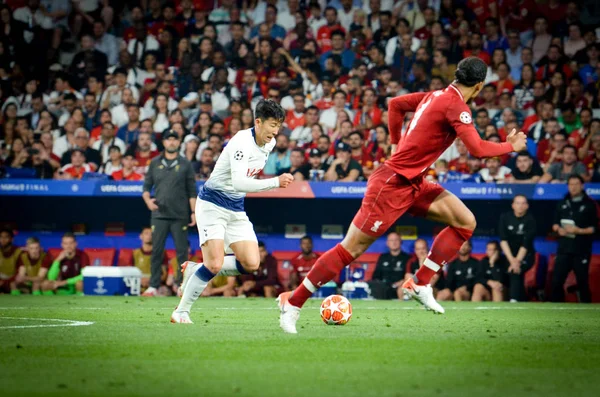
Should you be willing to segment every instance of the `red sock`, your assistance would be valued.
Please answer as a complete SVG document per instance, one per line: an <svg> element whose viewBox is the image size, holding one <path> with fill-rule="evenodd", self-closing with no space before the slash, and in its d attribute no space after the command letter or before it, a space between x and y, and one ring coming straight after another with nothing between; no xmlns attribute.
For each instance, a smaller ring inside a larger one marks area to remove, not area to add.
<svg viewBox="0 0 600 397"><path fill-rule="evenodd" d="M339 243L334 248L328 251L319 258L308 274L306 278L293 292L289 300L290 304L297 307L302 307L308 298L321 286L335 278L345 266L349 265L354 259L352 255Z"/></svg>
<svg viewBox="0 0 600 397"><path fill-rule="evenodd" d="M424 285L428 284L433 276L441 269L444 264L449 262L454 259L463 243L472 237L473 231L466 229L454 227L446 227L438 234L433 243L429 254L423 265L415 272L415 277L418 285Z"/></svg>

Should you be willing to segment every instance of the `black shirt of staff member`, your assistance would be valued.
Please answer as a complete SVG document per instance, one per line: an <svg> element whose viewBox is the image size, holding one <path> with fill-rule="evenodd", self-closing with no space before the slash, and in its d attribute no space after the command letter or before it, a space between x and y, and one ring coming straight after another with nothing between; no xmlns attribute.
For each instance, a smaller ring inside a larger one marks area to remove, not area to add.
<svg viewBox="0 0 600 397"><path fill-rule="evenodd" d="M402 239L398 233L392 232L387 236L387 246L389 251L380 255L378 259L372 279L369 283L373 297L376 299L403 299L403 293L401 286L405 278L407 268L407 264L411 256L401 250Z"/></svg>
<svg viewBox="0 0 600 397"><path fill-rule="evenodd" d="M535 252L533 242L536 232L536 223L534 217L528 213L529 205L526 197L522 195L518 195L513 198L512 207L512 211L502 214L499 221L498 232L501 240L500 245L503 252L508 262L509 298L511 302L522 301L527 301L524 284L525 273L533 267L535 259Z"/></svg>
<svg viewBox="0 0 600 397"><path fill-rule="evenodd" d="M177 259L179 264L175 281L176 286L181 282L181 272L180 265L188 259L189 242L188 237L188 227L192 227L196 224L194 209L197 194L193 168L190 162L184 157L179 155L180 137L175 131L171 130L163 135L164 152L152 160L146 173L143 190L143 198L148 208L152 213L151 221L152 235L151 275L149 288L144 292L144 296L152 296L156 295L161 282L162 268L164 261L164 250L167 237L170 232L175 243ZM155 197L151 197L151 190L154 189Z"/></svg>
<svg viewBox="0 0 600 397"><path fill-rule="evenodd" d="M552 278L551 301L560 302L564 300L564 291L563 286L570 271L574 271L576 278L580 302L587 303L591 302L591 296L589 286L589 263L591 258L593 238L598 226L598 215L595 201L584 192L584 179L577 175L572 175L568 180L568 193L562 201L558 203L552 230L558 234L558 246Z"/></svg>
<svg viewBox="0 0 600 397"><path fill-rule="evenodd" d="M457 258L448 264L445 288L439 291L436 297L437 300L450 301L448 300L463 301L470 301L472 296L473 288L479 265L479 261L471 256L472 248L472 243L468 239L460 248Z"/></svg>
<svg viewBox="0 0 600 397"><path fill-rule="evenodd" d="M505 257L501 256L500 245L497 241L489 241L486 247L486 257L480 261L478 271L475 280L475 285L473 289L472 301L476 302L485 301L489 301L500 302L504 300L504 295L506 283L508 264Z"/></svg>

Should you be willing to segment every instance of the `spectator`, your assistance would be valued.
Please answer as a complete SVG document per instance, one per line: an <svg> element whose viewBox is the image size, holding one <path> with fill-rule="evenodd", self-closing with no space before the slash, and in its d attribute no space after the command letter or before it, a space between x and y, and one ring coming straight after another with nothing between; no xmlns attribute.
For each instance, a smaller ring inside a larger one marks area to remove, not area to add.
<svg viewBox="0 0 600 397"><path fill-rule="evenodd" d="M90 265L89 256L85 253L77 248L77 242L73 233L68 232L63 235L61 245L62 250L52 263L47 275L47 280L43 281L41 287L44 295L73 295L77 294L79 295L83 293L83 277L81 273L83 268Z"/></svg>
<svg viewBox="0 0 600 397"><path fill-rule="evenodd" d="M590 179L585 166L577 160L577 151L575 147L571 145L566 145L562 150L562 159L560 162L551 164L547 167L546 171L539 181L541 183L565 183L572 176L579 176L585 181Z"/></svg>
<svg viewBox="0 0 600 397"><path fill-rule="evenodd" d="M472 248L472 244L470 240L466 240L462 245L458 253L458 257L447 265L447 275L445 284L446 288L438 292L436 299L439 300L470 301L473 291L475 279L479 266L479 262L471 256Z"/></svg>
<svg viewBox="0 0 600 397"><path fill-rule="evenodd" d="M6 228L0 230L0 293L13 293L14 280L17 274L18 262L20 256L22 252L22 250L13 244L14 235L12 230Z"/></svg>
<svg viewBox="0 0 600 397"><path fill-rule="evenodd" d="M296 180L303 180L303 176L301 172L302 171L302 167L304 163L304 151L299 148L295 148L291 150L290 157L290 167L284 168L278 171L277 175L280 175L284 173L288 173L293 175Z"/></svg>
<svg viewBox="0 0 600 397"><path fill-rule="evenodd" d="M34 295L41 295L41 284L46 278L47 273L52 263L51 256L42 249L39 239L35 237L29 237L26 242L26 248L20 255L17 264L17 272L13 286L11 286L11 292L19 294L24 290Z"/></svg>
<svg viewBox="0 0 600 397"><path fill-rule="evenodd" d="M589 175L591 178L591 182L600 182L600 132L595 132L591 137L591 148L593 149L592 153L583 160L584 165L587 167Z"/></svg>
<svg viewBox="0 0 600 397"><path fill-rule="evenodd" d="M135 32L135 38L129 41L127 47L128 52L132 55L134 63L141 66L141 63L144 52L149 51L154 51L159 50L159 43L154 36L148 34L146 26L142 23L138 23L138 24L134 26Z"/></svg>
<svg viewBox="0 0 600 397"><path fill-rule="evenodd" d="M597 203L587 195L584 189L584 180L579 176L573 175L568 178L568 193L562 201L558 203L555 213L554 223L552 229L558 236L558 247L552 281L551 301L559 302L564 300L564 283L569 272L573 270L576 277L580 302L590 303L591 299L588 279L590 258L592 251L592 243L599 224L598 220Z"/></svg>
<svg viewBox="0 0 600 397"><path fill-rule="evenodd" d="M521 152L517 154L514 165L511 169L511 173L512 177L510 181L511 183L526 184L532 184L538 182L543 174L543 171L538 162L532 158L532 156L527 152Z"/></svg>
<svg viewBox="0 0 600 397"><path fill-rule="evenodd" d="M148 289L151 273L151 259L153 243L152 242L152 229L149 227L144 227L139 236L141 242L141 246L133 250L130 265L138 268L142 273L141 286L144 291L147 287ZM163 273L166 273L166 269L168 260L165 252L164 256L163 269Z"/></svg>
<svg viewBox="0 0 600 397"><path fill-rule="evenodd" d="M578 23L571 23L568 28L568 37L564 44L564 51L565 55L571 58L580 50L584 49L586 47L586 43L582 36L581 27Z"/></svg>
<svg viewBox="0 0 600 397"><path fill-rule="evenodd" d="M331 33L331 50L323 53L320 58L320 64L324 70L327 59L334 55L339 55L342 60L342 66L347 69L351 69L353 65L355 58L355 53L351 50L345 48L345 44L344 39L345 33L341 30L336 30Z"/></svg>
<svg viewBox="0 0 600 397"><path fill-rule="evenodd" d="M140 97L138 89L134 86L128 83L128 78L127 80L128 73L126 69L118 66L113 72L112 76L113 78L114 84L109 86L105 91L101 101L102 105L102 108L110 108L112 113L113 108L123 105L123 110L117 113L113 114L113 118L120 115L119 113L126 112L128 104L138 101ZM123 116L118 120L113 120L116 125L121 125L127 122L122 122ZM126 91L130 91L127 94Z"/></svg>
<svg viewBox="0 0 600 397"><path fill-rule="evenodd" d="M527 198L523 195L517 195L513 198L512 207L512 212L508 212L501 215L498 227L498 233L501 239L500 246L508 262L509 296L511 302L523 301L526 300L524 284L525 273L534 266L535 259L535 250L533 245L533 241L536 234L536 223L534 217L528 213L529 206Z"/></svg>
<svg viewBox="0 0 600 397"><path fill-rule="evenodd" d="M474 123L477 130L479 134L482 139L485 139L485 130L488 125L490 125L490 118L488 112L488 110L484 108L481 108L476 111L475 123Z"/></svg>
<svg viewBox="0 0 600 397"><path fill-rule="evenodd" d="M335 128L339 112L344 111L348 115L349 119L353 119L353 112L347 109L346 108L346 95L343 91L339 90L333 93L333 106L322 113L318 122L325 127L331 130Z"/></svg>
<svg viewBox="0 0 600 397"><path fill-rule="evenodd" d="M324 12L326 23L327 24L322 26L318 29L316 37L318 46L323 54L332 49L332 33L337 30L341 30L345 35L346 31L338 22L338 13L336 9L332 7L327 7Z"/></svg>
<svg viewBox="0 0 600 397"><path fill-rule="evenodd" d="M162 137L165 150L163 154L152 160L145 177L143 198L148 208L152 213L153 236L152 271L150 286L145 292L145 296L155 296L160 285L161 271L161 259L164 253L164 247L167 236L170 231L175 242L178 262L182 264L187 258L188 247L187 228L195 225L195 216L194 212L196 197L196 188L193 170L188 160L179 155L180 138L174 131L169 131ZM179 267L175 279L177 285L182 281ZM156 197L152 199L150 192L154 188ZM177 172L172 171L177 168Z"/></svg>
<svg viewBox="0 0 600 397"><path fill-rule="evenodd" d="M108 65L115 65L118 61L118 49L119 47L116 38L111 34L106 32L106 26L103 20L96 20L93 24L93 34L95 42L95 49L102 53L106 56Z"/></svg>
<svg viewBox="0 0 600 397"><path fill-rule="evenodd" d="M305 103L305 96L302 94L293 94L293 107L287 110L286 114L285 125L292 131L296 128L305 124L305 114L306 110Z"/></svg>
<svg viewBox="0 0 600 397"><path fill-rule="evenodd" d="M589 108L585 107L580 110L579 115L581 124L581 128L574 131L570 134L568 138L569 144L575 146L578 150L578 157L581 158L582 157L580 152L581 148L585 145L585 141L591 136L590 134L593 117L593 111Z"/></svg>
<svg viewBox="0 0 600 397"><path fill-rule="evenodd" d="M520 38L518 31L514 30L510 30L507 34L508 40L508 48L505 50L506 60L511 69L511 77L513 81L519 81L521 76L521 69L524 63L522 59L522 53L524 49L521 45Z"/></svg>
<svg viewBox="0 0 600 397"><path fill-rule="evenodd" d="M466 173L466 174L470 173L468 165L468 150L466 146L463 141L458 137L455 142L456 148L458 152L459 156L449 162L448 167L449 171L455 171L461 173ZM487 111L485 114L487 115Z"/></svg>
<svg viewBox="0 0 600 397"><path fill-rule="evenodd" d="M109 148L108 161L103 164L99 169L99 173L111 176L113 173L122 169L122 156L121 149L117 146L110 146Z"/></svg>
<svg viewBox="0 0 600 397"><path fill-rule="evenodd" d="M277 275L277 261L266 249L264 242L260 241L258 242L259 247L260 261L259 267L254 273L238 276L241 284L237 291L238 296L263 296L269 298L276 297L276 291L278 282Z"/></svg>
<svg viewBox="0 0 600 397"><path fill-rule="evenodd" d="M536 73L536 80L542 80L551 78L555 72L561 72L568 77L572 74L568 69L568 66L563 63L561 59L561 50L559 46L552 44L548 48L544 64L539 67Z"/></svg>
<svg viewBox="0 0 600 397"><path fill-rule="evenodd" d="M315 106L310 106L305 110L304 119L304 124L293 129L290 135L290 140L296 144L296 145L301 146L310 141L312 133L312 127L319 122L319 109ZM345 93L344 96L345 99Z"/></svg>
<svg viewBox="0 0 600 397"><path fill-rule="evenodd" d="M100 154L101 158L101 163L103 164L110 161L110 154L109 152L111 147L115 146L119 148L120 153L125 153L126 149L126 145L124 141L120 138L115 136L116 131L114 126L112 122L108 121L102 124L102 130L100 138L93 143L92 148Z"/></svg>
<svg viewBox="0 0 600 397"><path fill-rule="evenodd" d="M70 72L74 78L74 87L80 90L87 81L88 77L95 75L105 75L108 67L107 56L103 53L94 48L96 44L94 39L91 35L85 34L81 37L81 47L82 51L76 54L71 63Z"/></svg>
<svg viewBox="0 0 600 397"><path fill-rule="evenodd" d="M318 148L314 148L309 151L309 155L308 162L299 168L294 176L298 178L298 180L315 181L323 181L326 170L328 165L322 163L321 158L321 153Z"/></svg>
<svg viewBox="0 0 600 397"><path fill-rule="evenodd" d="M407 268L407 264L410 259L409 255L403 251L401 246L402 240L398 233L392 232L388 234L386 244L389 251L380 255L377 262L370 285L374 298L379 299L403 299L403 293L401 286L405 278Z"/></svg>
<svg viewBox="0 0 600 397"><path fill-rule="evenodd" d="M276 23L278 10L275 6L269 4L266 8L265 18L265 22L257 25L251 30L250 35L250 39L256 38L259 34L259 30L260 26L266 26L269 36L282 42L286 35L286 31L284 27L281 26Z"/></svg>
<svg viewBox="0 0 600 397"><path fill-rule="evenodd" d="M478 172L485 183L504 183L509 181L511 177L511 171L508 167L501 165L501 161L500 157L490 157L485 160L486 167Z"/></svg>
<svg viewBox="0 0 600 397"><path fill-rule="evenodd" d="M75 132L73 137L74 139L74 148L65 152L62 156L61 161L61 165L65 165L69 163L70 160L72 160L71 156L72 152L76 149L80 150L85 156L86 161L88 162L93 169L97 169L102 163L102 159L99 151L94 149L89 146L89 135L88 131L83 128L78 128Z"/></svg>
<svg viewBox="0 0 600 397"><path fill-rule="evenodd" d="M311 236L303 236L300 241L300 245L301 251L298 256L292 259L291 262L292 272L290 273L289 288L291 290L295 289L302 282L317 260L321 256L313 251L313 242Z"/></svg>
<svg viewBox="0 0 600 397"><path fill-rule="evenodd" d="M506 37L502 35L499 31L499 21L495 18L488 18L485 22L486 37L483 49L489 53L493 53L496 49L500 49L505 50L509 48L508 41Z"/></svg>
<svg viewBox="0 0 600 397"><path fill-rule="evenodd" d="M81 180L84 174L85 173L93 172L96 168L92 165L86 162L86 156L85 151L79 148L75 148L70 151L71 161L67 164L62 167L59 172L59 179L74 179Z"/></svg>
<svg viewBox="0 0 600 397"><path fill-rule="evenodd" d="M198 171L196 175L196 180L205 181L210 177L210 175L214 169L215 163L213 150L207 147L201 150L200 160L200 163Z"/></svg>
<svg viewBox="0 0 600 397"><path fill-rule="evenodd" d="M504 300L505 287L507 282L507 270L508 266L504 257L501 255L499 242L495 241L489 241L486 247L486 257L481 260L476 276L471 300L475 302L488 301L500 302Z"/></svg>
<svg viewBox="0 0 600 397"><path fill-rule="evenodd" d="M41 142L34 142L32 148L28 149L29 158L22 165L23 168L30 168L35 170L35 175L37 179L53 179L54 169L49 160L50 158L44 146Z"/></svg>
<svg viewBox="0 0 600 397"><path fill-rule="evenodd" d="M557 119L551 119L546 122L545 129L545 135L549 137L540 141L537 148L537 157L541 164L545 166L546 168L552 164L558 162L562 159L562 149L568 144L567 135L564 131L561 131Z"/></svg>
<svg viewBox="0 0 600 397"><path fill-rule="evenodd" d="M429 251L429 247L427 241L423 239L417 239L414 243L414 255L410 259L407 264L407 268L406 272L405 279L413 276L416 272L423 264L427 257ZM441 272L435 275L434 275L430 282L431 287L437 290L444 290L444 276L443 272Z"/></svg>
<svg viewBox="0 0 600 397"><path fill-rule="evenodd" d="M122 169L119 170L112 173L112 179L118 181L124 180L127 181L139 181L144 179L144 176L139 174L134 171L135 160L132 153L125 153L122 159Z"/></svg>
<svg viewBox="0 0 600 397"><path fill-rule="evenodd" d="M547 30L548 28L548 22L546 18L542 16L538 16L535 21L534 30L534 36L532 40L528 43L528 47L532 49L533 53L533 63L537 64L547 53L552 41L552 35L549 34Z"/></svg>
<svg viewBox="0 0 600 397"><path fill-rule="evenodd" d="M348 144L341 142L336 145L336 157L329 167L325 175L325 181L332 181L349 182L356 181L360 178L362 178L362 168L358 162L351 158L351 149Z"/></svg>
<svg viewBox="0 0 600 397"><path fill-rule="evenodd" d="M215 296L232 297L236 296L236 277L232 276L227 276L217 275L210 281L206 288L202 293L202 296Z"/></svg>

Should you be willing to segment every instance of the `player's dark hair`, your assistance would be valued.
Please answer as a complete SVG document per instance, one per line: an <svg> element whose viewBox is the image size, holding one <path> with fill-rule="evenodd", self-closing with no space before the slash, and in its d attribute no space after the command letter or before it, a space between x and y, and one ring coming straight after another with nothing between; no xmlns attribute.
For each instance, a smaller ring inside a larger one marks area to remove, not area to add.
<svg viewBox="0 0 600 397"><path fill-rule="evenodd" d="M292 148L291 152L295 152L300 153L304 158L304 154L306 152L302 149L297 147L293 149Z"/></svg>
<svg viewBox="0 0 600 397"><path fill-rule="evenodd" d="M326 15L327 11L333 11L337 17L338 14L337 9L333 7L329 6L327 6L324 11L324 15L325 13Z"/></svg>
<svg viewBox="0 0 600 397"><path fill-rule="evenodd" d="M343 38L345 37L345 35L343 31L339 29L335 30L331 33L331 38L333 38L333 36L339 36Z"/></svg>
<svg viewBox="0 0 600 397"><path fill-rule="evenodd" d="M221 135L213 133L210 133L208 136L207 140L209 140L213 137L217 137L221 142L223 141L223 137Z"/></svg>
<svg viewBox="0 0 600 397"><path fill-rule="evenodd" d="M522 151L518 153L516 157L526 157L532 159L532 158L531 154L527 151Z"/></svg>
<svg viewBox="0 0 600 397"><path fill-rule="evenodd" d="M307 235L306 235L301 238L301 242L303 240L309 240L312 244L312 240L313 241L311 236Z"/></svg>
<svg viewBox="0 0 600 397"><path fill-rule="evenodd" d="M311 110L313 110L317 111L317 115L319 112L319 108L313 105L312 105L308 107L307 107L305 111L305 113L306 113Z"/></svg>
<svg viewBox="0 0 600 397"><path fill-rule="evenodd" d="M485 113L486 116L489 117L489 114L487 109L483 108L480 108L482 109L477 110L476 114L477 116L481 113Z"/></svg>
<svg viewBox="0 0 600 397"><path fill-rule="evenodd" d="M389 11L381 11L379 14L380 18L382 16L386 16L390 18L391 20L392 16L392 13Z"/></svg>
<svg viewBox="0 0 600 397"><path fill-rule="evenodd" d="M562 130L557 132L556 132L553 137L554 138L555 138L560 135L561 136L565 138L565 142L568 138L568 137L567 133Z"/></svg>
<svg viewBox="0 0 600 397"><path fill-rule="evenodd" d="M31 96L31 99L43 99L43 95L41 91L37 90L39 91L35 91Z"/></svg>
<svg viewBox="0 0 600 397"><path fill-rule="evenodd" d="M336 95L341 94L346 98L346 94L343 90L339 90L339 89L337 90L333 93L332 98L335 98Z"/></svg>
<svg viewBox="0 0 600 397"><path fill-rule="evenodd" d="M266 246L264 242L265 241L258 241L258 246L261 247L265 248L266 250Z"/></svg>
<svg viewBox="0 0 600 397"><path fill-rule="evenodd" d="M64 101L71 100L75 102L77 101L77 97L72 93L68 93L64 95L63 99Z"/></svg>
<svg viewBox="0 0 600 397"><path fill-rule="evenodd" d="M591 113L589 114L593 115L593 112L591 108L587 107L582 107L579 113L579 115L585 111Z"/></svg>
<svg viewBox="0 0 600 397"><path fill-rule="evenodd" d="M573 145L568 144L563 147L562 151L564 154L565 149L572 149L575 153L576 155L577 153L577 148Z"/></svg>
<svg viewBox="0 0 600 397"><path fill-rule="evenodd" d="M468 57L459 62L455 75L456 82L467 87L472 87L481 82L485 81L487 70L487 65L480 59L476 57Z"/></svg>
<svg viewBox="0 0 600 397"><path fill-rule="evenodd" d="M486 243L486 247L488 245L494 245L497 251L500 251L500 245L498 241L496 240L491 240Z"/></svg>
<svg viewBox="0 0 600 397"><path fill-rule="evenodd" d="M259 119L264 122L269 119L273 119L283 124L285 117L285 112L281 106L276 102L272 100L268 99L262 99L257 105L255 111L255 118Z"/></svg>
<svg viewBox="0 0 600 397"><path fill-rule="evenodd" d="M111 145L109 148L109 152L114 151L112 150L117 150L120 154L121 150L119 147L120 146L115 145Z"/></svg>
<svg viewBox="0 0 600 397"><path fill-rule="evenodd" d="M26 241L27 244L40 244L40 241L38 237L32 236L33 237L29 237Z"/></svg>
<svg viewBox="0 0 600 397"><path fill-rule="evenodd" d="M321 135L318 139L325 138L328 142L329 144L331 141L331 140L329 136L324 134L325 135Z"/></svg>

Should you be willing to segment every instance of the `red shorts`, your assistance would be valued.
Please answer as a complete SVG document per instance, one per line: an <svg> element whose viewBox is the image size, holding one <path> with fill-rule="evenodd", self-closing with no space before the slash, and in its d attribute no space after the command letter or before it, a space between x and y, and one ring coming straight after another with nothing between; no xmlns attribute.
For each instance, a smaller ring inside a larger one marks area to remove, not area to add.
<svg viewBox="0 0 600 397"><path fill-rule="evenodd" d="M411 182L388 167L384 164L375 171L370 177L367 184L367 189L360 208L353 220L353 224L363 232L374 237L378 237L384 234L403 214L407 212L414 216L425 217L431 204L445 189L439 185L422 179Z"/></svg>

